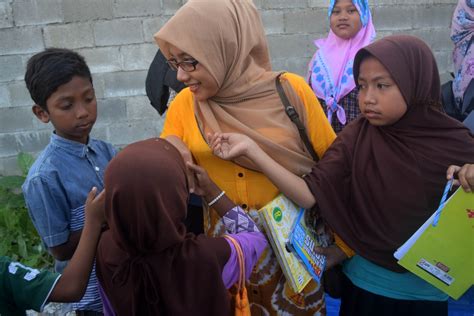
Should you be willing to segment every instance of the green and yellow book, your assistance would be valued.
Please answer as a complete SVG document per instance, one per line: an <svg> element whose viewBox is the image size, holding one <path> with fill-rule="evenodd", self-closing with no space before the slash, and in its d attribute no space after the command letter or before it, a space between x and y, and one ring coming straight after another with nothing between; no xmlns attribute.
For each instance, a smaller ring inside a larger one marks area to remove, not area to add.
<svg viewBox="0 0 474 316"><path fill-rule="evenodd" d="M417 275L455 299L459 298L474 282L474 193L466 193L460 187L445 204L440 213L437 224L433 225L436 213L431 216L410 239L395 252L395 257L399 259L398 263L413 273Z"/></svg>

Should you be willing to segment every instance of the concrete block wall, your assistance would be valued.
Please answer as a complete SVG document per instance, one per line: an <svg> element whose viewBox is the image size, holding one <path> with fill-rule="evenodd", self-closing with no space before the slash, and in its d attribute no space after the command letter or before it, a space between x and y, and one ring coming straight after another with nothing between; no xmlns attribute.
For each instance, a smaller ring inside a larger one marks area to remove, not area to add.
<svg viewBox="0 0 474 316"><path fill-rule="evenodd" d="M19 174L16 162L17 154L22 151L36 155L48 142L52 127L37 120L31 112L32 103L23 80L25 65L29 57L47 47L63 47L73 49L84 55L92 71L98 101L99 117L93 131L93 136L106 140L120 147L137 140L159 135L164 121L150 105L145 93L144 83L148 67L157 49L152 36L186 0L0 0L0 175ZM254 0L261 12L267 35L274 69L291 71L304 75L309 61L314 51L313 40L326 35L328 31L327 10L328 0ZM372 0L371 4L374 21L379 37L395 33L407 33L420 36L428 42L434 51L443 79L447 79L452 67L451 55L452 45L449 38L451 17L457 0Z"/></svg>

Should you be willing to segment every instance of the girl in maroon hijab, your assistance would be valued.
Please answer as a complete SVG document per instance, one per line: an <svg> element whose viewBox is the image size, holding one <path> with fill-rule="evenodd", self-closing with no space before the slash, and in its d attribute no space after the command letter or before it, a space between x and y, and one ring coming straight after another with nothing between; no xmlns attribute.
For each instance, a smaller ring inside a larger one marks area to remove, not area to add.
<svg viewBox="0 0 474 316"><path fill-rule="evenodd" d="M105 214L109 229L103 233L98 246L97 263L97 274L105 295L106 307L111 305L116 315L230 315L228 288L238 280L239 270L233 244L224 238L213 238L186 233L186 228L183 222L186 215L188 195L188 186L185 172L186 168L179 152L167 141L157 138L130 144L109 163L105 173ZM245 259L247 278L267 243L264 236L246 213L230 201L209 178L203 169L194 165L188 165L195 173L197 185L195 193L199 194L223 216L226 230L241 246ZM110 309L105 314L114 314Z"/></svg>
<svg viewBox="0 0 474 316"><path fill-rule="evenodd" d="M226 160L241 155L253 160L281 191L301 206L310 208L317 203L328 224L357 254L344 262L343 270L346 277L340 315L447 315L447 295L398 265L393 255L397 248L406 241L437 208L446 180L448 166L474 162L474 138L467 128L440 111L440 80L435 60L428 46L417 37L400 35L386 37L360 50L355 57L354 75L359 88L359 106L363 115L345 128L312 171L304 178L295 176L279 165L248 138L239 134L215 134L212 141L214 153ZM324 250L330 263L344 257L337 247Z"/></svg>

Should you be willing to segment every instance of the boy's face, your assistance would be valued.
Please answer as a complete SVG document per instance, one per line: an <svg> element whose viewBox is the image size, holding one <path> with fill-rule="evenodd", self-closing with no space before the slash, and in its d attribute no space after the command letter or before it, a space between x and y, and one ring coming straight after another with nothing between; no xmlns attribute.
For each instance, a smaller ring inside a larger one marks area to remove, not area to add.
<svg viewBox="0 0 474 316"><path fill-rule="evenodd" d="M330 16L330 27L333 32L339 37L343 39L347 40L352 38L358 33L362 26L360 15L356 7L352 2L352 0L337 0L332 12Z"/></svg>
<svg viewBox="0 0 474 316"><path fill-rule="evenodd" d="M74 76L71 81L58 87L58 89L46 100L47 112L38 105L33 105L33 112L42 122L46 123L51 122L55 129L56 134L64 138L86 144L88 139L89 134L96 120L97 114L97 104L93 86L89 79L77 76Z"/></svg>
<svg viewBox="0 0 474 316"><path fill-rule="evenodd" d="M398 121L407 111L407 105L397 85L385 67L374 57L367 57L361 62L358 80L359 90L359 95L358 99L361 112L372 125L379 126L391 125Z"/></svg>

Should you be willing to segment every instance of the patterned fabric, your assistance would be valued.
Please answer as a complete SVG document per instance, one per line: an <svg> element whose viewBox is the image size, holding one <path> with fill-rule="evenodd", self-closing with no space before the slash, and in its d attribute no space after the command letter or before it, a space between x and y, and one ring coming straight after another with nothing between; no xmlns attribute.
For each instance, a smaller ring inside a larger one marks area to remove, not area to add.
<svg viewBox="0 0 474 316"><path fill-rule="evenodd" d="M228 233L233 234L239 233L244 231L247 232L260 232L259 228L256 225L252 219L238 206L236 206L227 212L222 218L225 227Z"/></svg>
<svg viewBox="0 0 474 316"><path fill-rule="evenodd" d="M264 175L231 162L223 160L215 156L203 138L198 127L194 114L193 94L186 88L179 93L169 108L161 137L176 135L185 142L199 165L203 167L220 188L224 190L231 200L242 207L254 220L261 230L261 225L256 211L262 207L278 195L279 191ZM271 247L267 247L261 256L247 284L247 289L251 306L252 316L265 315L316 315L325 314L324 291L314 282L310 283L301 294L296 294L288 286ZM334 140L335 136L313 92L308 86L303 78L286 72L285 76L304 103L307 117L308 135L320 158ZM226 229L219 215L214 210L204 209L204 231L211 236L219 236L226 233ZM289 118L286 124L292 124Z"/></svg>
<svg viewBox="0 0 474 316"><path fill-rule="evenodd" d="M343 126L348 122L346 113L343 106L340 104L340 100L354 89L356 85L353 78L353 63L354 57L359 49L371 43L375 38L376 33L373 25L369 7L367 0L353 0L361 18L362 27L356 35L352 38L347 40L340 38L331 30L330 30L327 38L319 39L313 42L318 49L314 55L309 65L307 79L317 97L325 102L327 106L327 116L329 121L332 122L332 117L335 112L338 120ZM331 0L328 12L328 17L330 17L336 1Z"/></svg>
<svg viewBox="0 0 474 316"><path fill-rule="evenodd" d="M355 88L348 94L342 98L339 102L340 105L344 110L346 114L346 118L347 120L346 125L353 120L358 117L361 112L358 105L358 90L359 89ZM337 135L343 129L345 125L344 125L338 120L332 117L331 125L336 133ZM319 100L324 111L327 112L327 106L324 100Z"/></svg>
<svg viewBox="0 0 474 316"><path fill-rule="evenodd" d="M470 82L474 77L474 45L471 45L474 31L474 1L470 0L459 0L458 4L454 12L452 23L451 38L455 46L453 53L453 59L455 75L453 82L453 91L456 103L459 108L461 107L464 93Z"/></svg>

